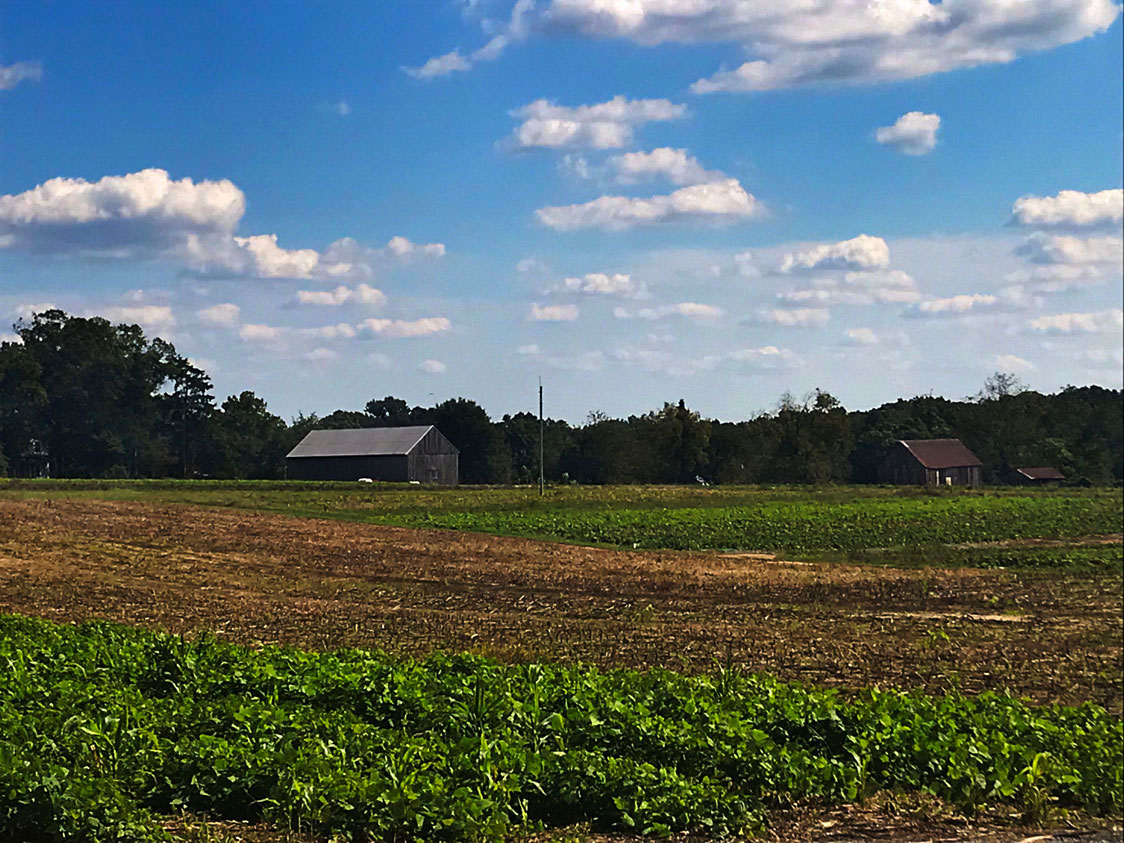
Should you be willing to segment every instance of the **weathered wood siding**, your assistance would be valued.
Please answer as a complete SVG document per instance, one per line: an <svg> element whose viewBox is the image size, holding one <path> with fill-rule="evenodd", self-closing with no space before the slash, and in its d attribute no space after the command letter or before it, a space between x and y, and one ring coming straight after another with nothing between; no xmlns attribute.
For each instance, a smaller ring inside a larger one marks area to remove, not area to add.
<svg viewBox="0 0 1124 843"><path fill-rule="evenodd" d="M881 483L900 485L950 485L975 487L982 484L981 468L977 466L969 466L934 469L923 466L905 446L897 444L880 466L878 476Z"/></svg>
<svg viewBox="0 0 1124 843"><path fill-rule="evenodd" d="M408 454L408 478L426 484L456 486L459 482L459 453L452 443L434 427L422 439Z"/></svg>

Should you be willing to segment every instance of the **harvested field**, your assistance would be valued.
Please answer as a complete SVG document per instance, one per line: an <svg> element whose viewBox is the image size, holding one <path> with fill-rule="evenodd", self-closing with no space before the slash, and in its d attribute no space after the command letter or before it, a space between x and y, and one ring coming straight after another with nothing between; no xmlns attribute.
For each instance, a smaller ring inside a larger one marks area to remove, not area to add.
<svg viewBox="0 0 1124 843"><path fill-rule="evenodd" d="M1037 702L1098 702L1114 713L1122 711L1121 575L970 569L901 569L843 564L784 565L770 559L703 553L619 551L470 533L420 530L177 505L95 500L0 500L0 609L62 620L104 618L180 632L210 629L226 639L253 644L284 643L319 649L355 646L411 653L470 650L505 660L589 661L605 666L664 666L699 673L723 664L822 685L978 690L1008 688Z"/></svg>

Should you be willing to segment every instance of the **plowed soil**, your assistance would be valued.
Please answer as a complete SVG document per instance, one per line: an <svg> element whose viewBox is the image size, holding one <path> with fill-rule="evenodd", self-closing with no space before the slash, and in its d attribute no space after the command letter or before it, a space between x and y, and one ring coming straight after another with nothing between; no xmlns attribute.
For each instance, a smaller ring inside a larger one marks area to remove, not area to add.
<svg viewBox="0 0 1124 843"><path fill-rule="evenodd" d="M318 649L355 646L410 653L471 650L506 660L582 660L606 666L662 667L705 672L722 663L823 685L980 690L1007 688L1040 702L1096 701L1119 713L1122 701L1122 599L1120 574L1083 575L971 570L899 569L836 564L787 564L767 556L618 551L468 533L416 530L180 505L80 500L0 501L0 609L62 620L105 618L178 632L212 630L224 638L253 645L283 643Z"/></svg>

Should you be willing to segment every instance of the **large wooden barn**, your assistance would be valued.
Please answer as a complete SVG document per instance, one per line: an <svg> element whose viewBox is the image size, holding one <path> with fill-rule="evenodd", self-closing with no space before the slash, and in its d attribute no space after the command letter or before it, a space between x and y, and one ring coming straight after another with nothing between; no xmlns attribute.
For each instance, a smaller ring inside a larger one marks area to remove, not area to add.
<svg viewBox="0 0 1124 843"><path fill-rule="evenodd" d="M363 478L389 482L414 482L452 486L457 485L459 477L459 451L435 426L419 426L311 431L286 457L287 476L291 479L353 481Z"/></svg>
<svg viewBox="0 0 1124 843"><path fill-rule="evenodd" d="M955 485L978 486L982 483L981 462L959 439L932 439L928 440L899 440L879 468L879 482L903 485Z"/></svg>

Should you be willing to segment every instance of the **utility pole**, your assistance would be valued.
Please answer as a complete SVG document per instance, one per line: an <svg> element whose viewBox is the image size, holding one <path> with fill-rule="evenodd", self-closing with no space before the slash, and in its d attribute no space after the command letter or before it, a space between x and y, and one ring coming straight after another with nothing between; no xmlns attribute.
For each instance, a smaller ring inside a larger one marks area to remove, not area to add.
<svg viewBox="0 0 1124 843"><path fill-rule="evenodd" d="M540 467L539 486L540 496L543 496L545 492L544 473L544 433L543 410L543 390L541 376L539 378L539 469Z"/></svg>

